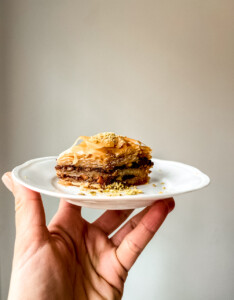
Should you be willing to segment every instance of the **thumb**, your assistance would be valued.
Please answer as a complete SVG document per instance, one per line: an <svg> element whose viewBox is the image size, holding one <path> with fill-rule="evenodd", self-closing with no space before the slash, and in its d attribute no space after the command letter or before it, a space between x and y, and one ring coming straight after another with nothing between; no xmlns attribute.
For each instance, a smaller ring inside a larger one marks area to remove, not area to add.
<svg viewBox="0 0 234 300"><path fill-rule="evenodd" d="M2 180L6 186L13 194L15 198L15 206L16 230L16 234L20 233L24 233L29 230L36 227L40 227L46 226L45 214L42 201L40 194L29 189L21 185L13 180L10 172L8 172L3 175Z"/></svg>

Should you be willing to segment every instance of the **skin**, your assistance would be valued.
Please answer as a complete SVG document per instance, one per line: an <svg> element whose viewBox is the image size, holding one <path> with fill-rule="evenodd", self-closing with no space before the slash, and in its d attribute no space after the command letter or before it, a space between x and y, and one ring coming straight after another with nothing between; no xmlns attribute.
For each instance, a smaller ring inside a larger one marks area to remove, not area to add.
<svg viewBox="0 0 234 300"><path fill-rule="evenodd" d="M59 208L48 227L46 225L45 214L40 194L28 189L13 181L10 171L4 175L2 179L7 188L12 192L15 198L16 237L9 295L9 300L54 299L77 299L81 300L85 299L121 299L128 272L142 251L157 231L170 211L175 207L173 198L157 201L151 206L143 210L133 217L110 238L109 235L125 221L133 210L108 210L94 222L90 223L83 219L81 215L81 207L70 204L61 198Z"/></svg>

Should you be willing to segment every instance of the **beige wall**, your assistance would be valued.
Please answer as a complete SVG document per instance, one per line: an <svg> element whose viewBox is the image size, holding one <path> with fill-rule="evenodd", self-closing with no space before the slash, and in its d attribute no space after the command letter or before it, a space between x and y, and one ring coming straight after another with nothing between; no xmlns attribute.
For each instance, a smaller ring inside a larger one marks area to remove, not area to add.
<svg viewBox="0 0 234 300"><path fill-rule="evenodd" d="M197 300L232 299L234 294L233 278L234 274L234 240L233 236L234 222L233 162L234 56L234 2L226 0L194 1L179 0L175 1L101 0L89 1L36 0L5 1L5 50L4 57L5 67L4 128L1 138L1 146L8 155L7 159L2 159L7 170L31 158L57 154L70 145L78 135L88 135L103 131L112 131L142 140L152 146L155 157L185 162L201 169L211 177L211 185L204 190L176 197L176 209L130 272L125 291L124 300L156 300ZM1 194L1 287L2 299L6 298L9 278L14 236L14 212L12 196ZM57 209L58 200L44 196L44 201L48 221ZM90 221L99 215L100 211L84 209L84 214Z"/></svg>

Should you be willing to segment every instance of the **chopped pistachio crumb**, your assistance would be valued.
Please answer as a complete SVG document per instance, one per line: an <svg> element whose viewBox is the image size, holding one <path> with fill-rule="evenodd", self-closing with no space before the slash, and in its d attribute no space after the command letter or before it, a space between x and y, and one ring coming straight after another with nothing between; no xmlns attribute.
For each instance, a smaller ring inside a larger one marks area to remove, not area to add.
<svg viewBox="0 0 234 300"><path fill-rule="evenodd" d="M94 191L90 191L90 194L94 196L95 194L96 196L96 192Z"/></svg>
<svg viewBox="0 0 234 300"><path fill-rule="evenodd" d="M166 183L162 182L160 183L163 185Z"/></svg>
<svg viewBox="0 0 234 300"><path fill-rule="evenodd" d="M143 193L142 191L136 188L132 188L134 189L130 189L125 192L125 194L130 195L135 195Z"/></svg>
<svg viewBox="0 0 234 300"><path fill-rule="evenodd" d="M153 184L153 187L156 187L156 184Z"/></svg>
<svg viewBox="0 0 234 300"><path fill-rule="evenodd" d="M164 191L166 188L167 187L163 187Z"/></svg>
<svg viewBox="0 0 234 300"><path fill-rule="evenodd" d="M123 196L124 194L127 195L136 195L144 192L142 192L142 191L135 186L130 186L132 187L126 186L122 183L115 182L111 184L106 186L104 189L100 189L97 191L102 192L110 196Z"/></svg>
<svg viewBox="0 0 234 300"><path fill-rule="evenodd" d="M104 195L111 196L118 196L131 195L135 195L143 193L142 190L139 189L135 186L126 186L122 183L118 182L114 182L114 183L108 185L101 188L102 187L95 187L93 186L91 187L97 189L94 191L90 191L90 187L86 186L81 186L80 189L82 191L88 192L89 194L93 196L99 193L106 194Z"/></svg>
<svg viewBox="0 0 234 300"><path fill-rule="evenodd" d="M94 136L90 137L90 141L97 144L101 142L108 143L112 143L116 144L118 139L118 135L114 134L116 133L110 132L103 132L105 133L100 133Z"/></svg>
<svg viewBox="0 0 234 300"><path fill-rule="evenodd" d="M83 192L79 193L77 194L79 195L85 195L85 193L81 193Z"/></svg>

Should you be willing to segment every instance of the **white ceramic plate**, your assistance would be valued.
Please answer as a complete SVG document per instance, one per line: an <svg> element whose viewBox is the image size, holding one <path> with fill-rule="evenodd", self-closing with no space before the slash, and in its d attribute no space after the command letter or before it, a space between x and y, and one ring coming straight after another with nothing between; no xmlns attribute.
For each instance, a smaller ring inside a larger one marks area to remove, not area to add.
<svg viewBox="0 0 234 300"><path fill-rule="evenodd" d="M56 160L56 156L52 157L47 157L39 158L28 161L21 165L14 168L12 172L14 179L18 182L32 190L48 195L56 197L62 197L72 204L89 207L105 209L127 209L148 206L157 200L200 189L208 185L210 181L209 177L194 167L177 162L156 159L152 159L154 163L154 167L152 168L151 179L148 184L138 186L144 193L136 195L112 196L108 196L103 194L99 194L92 196L86 192L86 195L79 195L80 191L78 187L70 186L65 186L58 184L55 170Z"/></svg>

